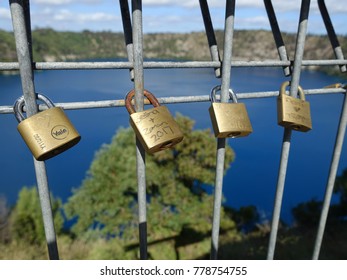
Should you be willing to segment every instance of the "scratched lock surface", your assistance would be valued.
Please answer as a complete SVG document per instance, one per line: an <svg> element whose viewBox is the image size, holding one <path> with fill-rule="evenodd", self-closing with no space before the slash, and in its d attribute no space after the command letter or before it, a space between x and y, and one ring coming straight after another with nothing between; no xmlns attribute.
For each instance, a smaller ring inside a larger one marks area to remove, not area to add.
<svg viewBox="0 0 347 280"><path fill-rule="evenodd" d="M166 149L170 148L182 141L183 135L179 127L171 115L167 107L165 106L160 106L144 111L130 114L130 123L144 148L149 153L154 153Z"/></svg>
<svg viewBox="0 0 347 280"><path fill-rule="evenodd" d="M242 103L221 103L213 102L210 107L209 111L214 132L216 137L221 138L231 137L233 138L237 137L241 137L249 135L253 131L246 109L245 105Z"/></svg>
<svg viewBox="0 0 347 280"><path fill-rule="evenodd" d="M20 122L17 128L19 132L34 156L38 160L46 160L58 154L75 145L81 138L70 121L59 107L54 107L34 115Z"/></svg>
<svg viewBox="0 0 347 280"><path fill-rule="evenodd" d="M278 124L285 127L289 127L295 130L299 130L305 132L312 129L312 123L310 111L310 104L306 101L283 94L280 94L277 100L278 104Z"/></svg>

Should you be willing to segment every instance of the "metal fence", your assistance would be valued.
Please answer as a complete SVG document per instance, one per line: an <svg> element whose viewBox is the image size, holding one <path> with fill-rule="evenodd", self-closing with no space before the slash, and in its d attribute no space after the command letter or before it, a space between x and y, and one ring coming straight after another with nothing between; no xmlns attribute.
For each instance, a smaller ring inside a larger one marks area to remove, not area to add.
<svg viewBox="0 0 347 280"><path fill-rule="evenodd" d="M131 0L131 12L127 0L119 0L123 23L125 43L128 55L128 62L33 62L32 51L29 0L10 0L10 5L17 52L18 62L0 62L0 70L19 70L20 74L27 115L30 116L45 108L44 104L37 107L34 80L35 70L54 70L77 69L81 70L96 69L129 69L131 77L134 83L135 95L135 111L142 111L144 106L143 86L144 82L144 68L214 68L216 77L221 79L221 102L228 102L229 96L230 80L232 76L231 69L235 67L282 67L284 74L291 80L290 95L295 96L298 90L302 66L316 66L339 65L341 72L345 72L347 61L344 57L327 10L324 0L318 0L319 6L336 59L328 60L303 60L303 56L310 8L310 0L302 0L294 60L289 60L272 4L270 0L264 0L264 6L267 12L273 35L278 50L279 60L253 61L232 61L235 8L235 0L226 0L225 13L224 44L223 58L221 59L214 32L207 0L199 0L211 56L211 61L194 61L178 62L144 61L143 56L142 0ZM329 176L312 258L318 260L324 232L345 133L347 121L347 102L345 97L341 114L335 145L330 166ZM53 221L45 163L34 159L34 163L42 212L45 233L50 259L59 259L56 237ZM273 259L274 255L279 223L281 207L291 143L291 129L284 129L281 157L278 173L278 177L267 259ZM217 259L218 251L224 164L226 139L217 139L216 167L212 232L211 239L211 259ZM145 151L137 139L136 146L138 188L140 259L147 259L147 233ZM72 102L56 104L65 109L102 108L124 106L124 100L110 100L106 101ZM202 102L210 102L210 96L206 95L195 96L158 98L161 103ZM342 85L335 88L306 89L304 94L340 93L345 95L346 90ZM255 98L274 97L278 95L278 91L242 93L239 98ZM0 110L2 114L13 113L12 105L1 105Z"/></svg>

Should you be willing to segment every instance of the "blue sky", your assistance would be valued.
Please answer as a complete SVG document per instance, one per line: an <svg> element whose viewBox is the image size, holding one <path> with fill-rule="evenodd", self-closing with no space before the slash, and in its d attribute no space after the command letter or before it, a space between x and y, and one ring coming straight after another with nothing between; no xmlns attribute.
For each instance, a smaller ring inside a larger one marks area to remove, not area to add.
<svg viewBox="0 0 347 280"><path fill-rule="evenodd" d="M122 31L122 24L118 0L31 0L32 28L38 28L49 27L59 30L79 31L88 29L94 31ZM143 10L144 32L181 32L202 31L204 27L199 6L199 0L176 1L172 0L143 0ZM270 29L264 5L263 0L238 0L236 6L235 29ZM301 0L272 0L275 9L281 30L287 32L296 32L297 29ZM347 35L347 26L346 21L347 9L346 0L325 0L337 34ZM209 0L209 4L212 19L215 29L224 29L225 0ZM317 0L311 0L311 7L309 20L308 33L325 34L325 29L317 5ZM0 29L12 30L11 18L8 1L0 1Z"/></svg>

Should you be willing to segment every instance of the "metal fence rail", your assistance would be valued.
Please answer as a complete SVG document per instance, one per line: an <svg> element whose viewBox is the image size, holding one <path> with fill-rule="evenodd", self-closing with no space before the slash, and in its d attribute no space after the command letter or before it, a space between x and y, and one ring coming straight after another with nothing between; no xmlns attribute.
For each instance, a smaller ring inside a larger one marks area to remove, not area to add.
<svg viewBox="0 0 347 280"><path fill-rule="evenodd" d="M31 41L30 8L29 0L10 0L10 6L18 58L18 62L0 62L0 70L19 70L25 102L25 109L30 116L47 107L43 105L37 106L36 99L34 77L35 70L57 70L130 69L130 79L134 81L136 111L142 111L144 106L147 102L143 96L144 69L149 68L167 69L172 68L214 68L216 78L221 78L221 95L217 98L224 102L228 102L229 98L228 91L231 86L232 72L232 67L282 67L284 76L290 76L291 83L290 96L296 95L300 81L301 70L303 66L311 66L338 65L342 73L346 71L347 61L344 57L336 35L327 9L323 0L318 0L319 6L336 59L326 60L303 60L304 49L310 6L310 0L302 0L294 60L289 60L285 45L283 41L271 0L264 0L264 4L269 20L279 56L279 60L254 61L232 61L235 8L235 0L226 0L225 15L223 59L220 59L220 53L217 44L207 1L203 0L199 1L212 61L161 62L155 61L143 61L142 0L131 0L131 13L127 0L119 0L122 18L125 41L129 61L116 62L34 62L32 56ZM326 222L347 124L347 102L345 97L331 163L328 182L312 259L318 259ZM48 186L45 163L34 160L34 163L48 249L50 259L59 259ZM274 255L287 168L291 142L291 129L284 129L282 149L271 228L267 259L273 259ZM221 206L222 202L223 178L226 139L217 139L216 170L212 229L211 238L211 259L218 259L218 250ZM140 258L147 259L147 233L145 151L137 139L136 144L138 191ZM77 110L91 108L103 108L124 106L124 100L104 100L77 102L59 103L55 104L68 110ZM210 102L210 96L206 95L196 96L172 96L158 99L161 104L175 103ZM278 96L278 91L269 91L265 92L245 92L237 95L238 99L265 98ZM342 86L334 88L314 89L305 90L305 94L346 94L346 89ZM12 105L0 105L0 114L13 114Z"/></svg>

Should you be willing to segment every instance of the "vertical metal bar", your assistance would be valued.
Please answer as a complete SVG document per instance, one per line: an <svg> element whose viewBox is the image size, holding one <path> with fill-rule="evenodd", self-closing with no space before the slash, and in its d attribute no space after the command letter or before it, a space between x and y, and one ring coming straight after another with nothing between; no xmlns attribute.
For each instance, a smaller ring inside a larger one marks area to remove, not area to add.
<svg viewBox="0 0 347 280"><path fill-rule="evenodd" d="M28 41L28 45L30 56L30 61L33 62L32 42L32 40L31 24L30 11L30 5L29 0L25 0L23 4L24 13L25 21L26 32ZM32 70L33 72L33 67Z"/></svg>
<svg viewBox="0 0 347 280"><path fill-rule="evenodd" d="M275 198L270 237L267 258L269 260L274 258L274 255L279 223L285 180L288 162L290 148L291 138L291 129L284 129L284 132L282 148L280 165L278 175L278 179ZM304 50L305 41L307 30L308 19L310 4L310 0L302 0L299 23L297 40L296 45L293 69L292 79L291 83L290 92L291 96L296 96L299 85L302 61Z"/></svg>
<svg viewBox="0 0 347 280"><path fill-rule="evenodd" d="M292 78L290 86L290 96L297 96L299 83L300 83L300 79L301 69L304 51L306 37L307 31L309 13L310 5L310 0L302 0L300 15L298 31L294 60Z"/></svg>
<svg viewBox="0 0 347 280"><path fill-rule="evenodd" d="M31 29L27 25L30 21L25 15L29 16L28 11L29 3L28 1L10 0L10 5L17 52L23 93L27 110L27 115L30 116L37 113L36 95L34 85L34 78L32 68L31 52L29 48L29 38L28 33ZM49 258L52 259L59 259L57 243L56 242L56 236L54 226L53 217L46 171L45 163L34 160L34 163L37 181L37 184L43 219L45 234L48 248Z"/></svg>
<svg viewBox="0 0 347 280"><path fill-rule="evenodd" d="M280 214L284 189L287 168L289 155L291 135L291 129L285 129L284 132L282 148L281 155L279 170L278 174L278 178L276 191L274 205L271 228L269 244L268 249L267 259L273 259L274 255L279 223L280 218Z"/></svg>
<svg viewBox="0 0 347 280"><path fill-rule="evenodd" d="M220 228L220 218L222 198L223 179L224 171L225 152L226 138L217 138L216 167L216 173L215 182L214 199L211 246L211 252L210 259L217 259L218 255L219 232ZM235 0L226 0L225 32L224 39L223 64L221 92L221 102L227 102L229 99L230 77L231 71L231 65L232 51L234 28Z"/></svg>
<svg viewBox="0 0 347 280"><path fill-rule="evenodd" d="M288 61L289 60L285 46L281 33L273 6L271 0L264 0L264 2L267 13L271 27L273 35L277 48L280 60L284 61ZM290 76L291 72L290 66L285 66L283 67L284 75L286 76Z"/></svg>
<svg viewBox="0 0 347 280"><path fill-rule="evenodd" d="M129 62L133 62L134 61L133 54L133 47L132 32L132 28L130 14L128 2L128 0L119 0L122 17L123 28L127 53L128 58ZM130 75L132 82L134 79L134 70L130 68Z"/></svg>
<svg viewBox="0 0 347 280"><path fill-rule="evenodd" d="M143 38L142 15L142 0L132 0L133 33L134 67L135 101L135 108L137 112L143 111L144 101L144 84L143 61ZM138 199L139 229L140 251L140 259L147 259L147 230L146 207L146 185L145 162L145 151L137 137L136 140L137 173L138 185Z"/></svg>
<svg viewBox="0 0 347 280"><path fill-rule="evenodd" d="M210 50L211 57L212 61L220 61L220 58L219 51L217 43L213 26L210 14L208 5L207 0L200 0L200 6L203 18L206 33ZM215 68L215 76L218 78L222 77L221 76L221 69L219 68Z"/></svg>
<svg viewBox="0 0 347 280"><path fill-rule="evenodd" d="M337 170L341 154L344 139L346 131L347 121L347 98L345 93L343 106L340 118L338 131L336 136L335 145L334 149L329 173L323 206L318 227L317 233L313 255L313 260L317 260L319 257L322 242L326 224L330 204L337 172Z"/></svg>
<svg viewBox="0 0 347 280"><path fill-rule="evenodd" d="M337 37L331 20L328 11L326 7L325 0L318 0L318 5L325 25L331 44L335 54L336 59L344 59L344 56L340 45ZM339 65L341 73L342 72L346 72L347 70L347 69L346 65Z"/></svg>

